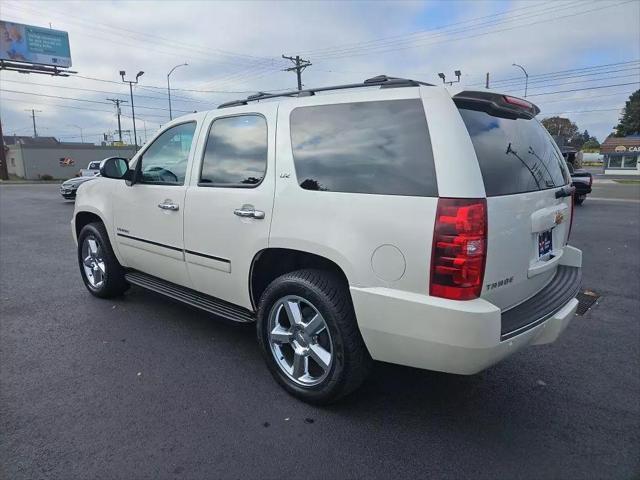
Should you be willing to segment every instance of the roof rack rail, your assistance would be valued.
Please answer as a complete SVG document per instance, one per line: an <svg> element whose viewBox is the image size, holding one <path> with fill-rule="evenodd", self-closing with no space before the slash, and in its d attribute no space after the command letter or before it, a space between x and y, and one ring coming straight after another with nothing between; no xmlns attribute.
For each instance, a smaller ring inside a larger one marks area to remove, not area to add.
<svg viewBox="0 0 640 480"><path fill-rule="evenodd" d="M410 79L391 77L384 75L380 75L367 79L361 83L348 84L291 91L279 93L272 93L258 92L245 98L231 101L220 104L217 108L219 109L237 106L246 105L250 102L281 97L296 97L313 96L317 92L356 88L379 86L382 88L407 87L413 87L422 85L427 86L433 86L432 84Z"/></svg>

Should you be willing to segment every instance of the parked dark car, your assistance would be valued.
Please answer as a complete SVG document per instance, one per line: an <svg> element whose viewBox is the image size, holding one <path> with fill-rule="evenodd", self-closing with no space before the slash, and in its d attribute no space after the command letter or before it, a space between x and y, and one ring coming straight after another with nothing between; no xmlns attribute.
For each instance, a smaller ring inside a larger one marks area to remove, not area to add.
<svg viewBox="0 0 640 480"><path fill-rule="evenodd" d="M572 186L575 187L574 201L577 205L581 205L584 201L589 193L591 193L592 189L593 178L591 173L582 169L575 169L571 162L566 162L571 175L572 182Z"/></svg>
<svg viewBox="0 0 640 480"><path fill-rule="evenodd" d="M67 180L61 184L60 188L60 192L63 197L70 200L75 199L77 190L80 185L88 181L94 180L100 176L98 175L87 176L75 177Z"/></svg>

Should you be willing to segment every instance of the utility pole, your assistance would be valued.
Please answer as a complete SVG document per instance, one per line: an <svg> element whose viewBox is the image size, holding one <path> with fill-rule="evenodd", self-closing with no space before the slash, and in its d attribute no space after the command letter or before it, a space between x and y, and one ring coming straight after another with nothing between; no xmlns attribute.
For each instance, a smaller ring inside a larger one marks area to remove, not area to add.
<svg viewBox="0 0 640 480"><path fill-rule="evenodd" d="M298 90L302 90L302 84L301 75L303 70L307 67L311 66L313 64L308 60L302 59L297 55L293 57L282 55L282 58L292 61L296 65L289 68L287 68L282 71L295 71L297 76L297 80Z"/></svg>
<svg viewBox="0 0 640 480"><path fill-rule="evenodd" d="M27 112L31 112L32 119L33 125L34 137L37 137L36 118L35 114L38 113L42 113L42 111L33 109L29 109L31 110L24 110Z"/></svg>
<svg viewBox="0 0 640 480"><path fill-rule="evenodd" d="M120 73L123 83L128 83L130 88L130 95L132 112L132 116L134 135L134 140L135 150L138 151L138 146L136 129L135 116L134 104L133 95L133 84L137 84L139 77L143 75L145 71L139 71L136 76L134 81L129 80L129 81L125 80L126 71L122 70L118 73Z"/></svg>
<svg viewBox="0 0 640 480"><path fill-rule="evenodd" d="M0 179L4 180L8 180L8 168L6 158L6 154L3 134L1 120L0 123Z"/></svg>
<svg viewBox="0 0 640 480"><path fill-rule="evenodd" d="M107 98L107 100L112 102L115 104L116 108L117 119L118 125L118 131L119 139L120 143L122 143L122 139L121 118L121 113L120 104L122 103L126 103L128 102L120 99L115 99Z"/></svg>
<svg viewBox="0 0 640 480"><path fill-rule="evenodd" d="M489 87L490 81L490 75L488 71L486 74L486 78L485 87L487 89L491 88Z"/></svg>

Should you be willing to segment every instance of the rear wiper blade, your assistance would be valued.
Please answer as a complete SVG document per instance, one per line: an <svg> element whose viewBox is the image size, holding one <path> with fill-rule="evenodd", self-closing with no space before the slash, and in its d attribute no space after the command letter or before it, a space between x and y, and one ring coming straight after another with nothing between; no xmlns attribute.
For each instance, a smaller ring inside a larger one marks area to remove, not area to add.
<svg viewBox="0 0 640 480"><path fill-rule="evenodd" d="M540 184L534 172L533 171L525 161L518 155L516 151L513 150L511 146L511 142L510 142L505 153L514 155L527 169L536 183L538 190L540 190L541 189Z"/></svg>

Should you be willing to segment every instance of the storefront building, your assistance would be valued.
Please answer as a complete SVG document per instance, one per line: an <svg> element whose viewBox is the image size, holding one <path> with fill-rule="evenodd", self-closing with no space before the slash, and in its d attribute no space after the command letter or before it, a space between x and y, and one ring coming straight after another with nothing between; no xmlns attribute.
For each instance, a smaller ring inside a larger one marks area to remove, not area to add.
<svg viewBox="0 0 640 480"><path fill-rule="evenodd" d="M601 154L603 155L604 171L605 174L623 175L640 175L640 164L639 160L640 152L640 135L632 135L624 137L609 137L601 145Z"/></svg>
<svg viewBox="0 0 640 480"><path fill-rule="evenodd" d="M90 162L114 156L123 157L129 159L135 154L134 146L100 146L88 143L73 143L61 142L53 137L35 137L5 136L4 139L8 173L18 178L32 180L37 180L45 178L60 179L67 179L78 175L81 169L85 169Z"/></svg>

